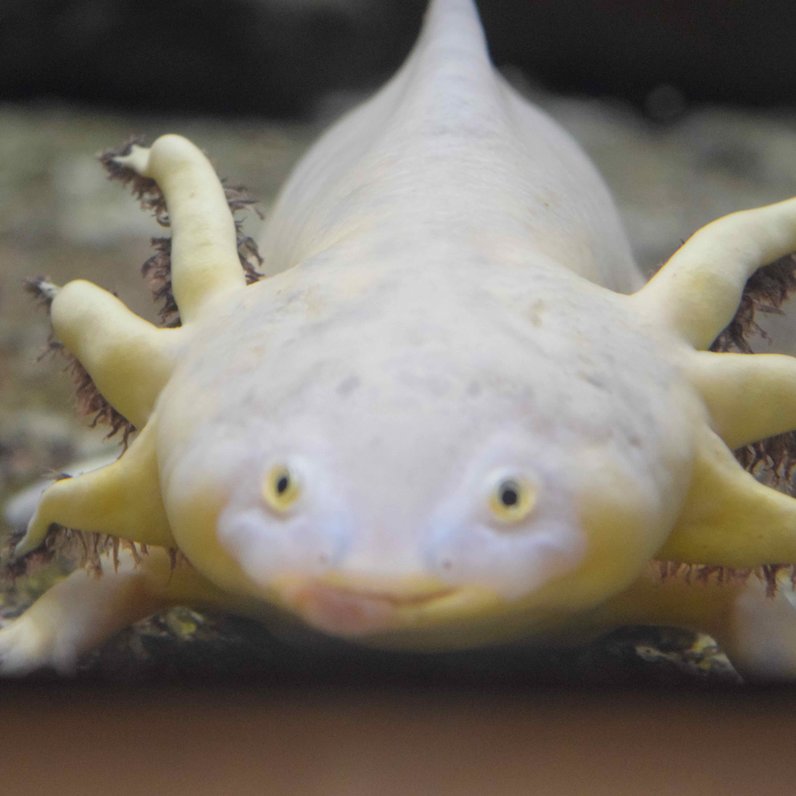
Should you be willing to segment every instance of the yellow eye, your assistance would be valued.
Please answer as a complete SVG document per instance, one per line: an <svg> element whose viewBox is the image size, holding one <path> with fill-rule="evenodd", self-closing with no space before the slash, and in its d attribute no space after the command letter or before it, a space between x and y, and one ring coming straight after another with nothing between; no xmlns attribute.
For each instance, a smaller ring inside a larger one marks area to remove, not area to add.
<svg viewBox="0 0 796 796"><path fill-rule="evenodd" d="M300 494L300 487L296 477L287 467L279 465L271 469L266 477L263 487L262 495L267 505L276 512L282 513L288 510L296 501Z"/></svg>
<svg viewBox="0 0 796 796"><path fill-rule="evenodd" d="M503 523L508 524L518 523L529 516L534 507L536 499L536 493L532 485L522 480L514 478L504 478L499 481L490 498L490 508L494 517Z"/></svg>

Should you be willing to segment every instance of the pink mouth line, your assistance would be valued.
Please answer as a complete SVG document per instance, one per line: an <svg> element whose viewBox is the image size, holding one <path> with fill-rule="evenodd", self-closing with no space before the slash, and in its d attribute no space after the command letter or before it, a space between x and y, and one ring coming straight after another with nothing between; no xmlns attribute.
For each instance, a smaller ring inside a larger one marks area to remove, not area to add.
<svg viewBox="0 0 796 796"><path fill-rule="evenodd" d="M447 597L454 593L455 589L451 588L411 595L402 595L390 592L386 592L367 590L350 589L345 587L326 586L322 587L344 598L351 598L358 600L386 603L395 607L413 606L422 605L440 598Z"/></svg>
<svg viewBox="0 0 796 796"><path fill-rule="evenodd" d="M431 592L403 595L384 591L351 589L324 584L311 584L297 589L290 601L308 624L333 635L354 636L387 631L402 624L397 615L401 609L419 608L453 594L455 589L442 589Z"/></svg>

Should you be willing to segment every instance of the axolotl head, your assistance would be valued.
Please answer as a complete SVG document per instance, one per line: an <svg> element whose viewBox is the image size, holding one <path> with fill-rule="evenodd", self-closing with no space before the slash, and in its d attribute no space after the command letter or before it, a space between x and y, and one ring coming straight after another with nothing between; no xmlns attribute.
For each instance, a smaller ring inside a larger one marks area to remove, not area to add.
<svg viewBox="0 0 796 796"><path fill-rule="evenodd" d="M277 605L324 632L387 644L461 645L544 628L603 601L632 582L667 537L687 487L692 447L681 418L695 408L673 367L655 356L656 345L616 295L570 277L538 277L530 287L512 273L472 289L418 276L425 284L370 272L356 274L298 268L253 287L200 330L158 405L158 427L162 485L175 540L194 565L221 588Z"/></svg>

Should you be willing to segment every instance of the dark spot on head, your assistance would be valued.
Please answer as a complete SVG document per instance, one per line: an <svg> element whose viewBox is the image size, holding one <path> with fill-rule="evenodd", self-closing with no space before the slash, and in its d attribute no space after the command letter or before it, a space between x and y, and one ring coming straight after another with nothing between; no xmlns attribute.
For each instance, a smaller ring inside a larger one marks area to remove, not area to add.
<svg viewBox="0 0 796 796"><path fill-rule="evenodd" d="M546 309L545 304L543 300L536 300L532 306L530 312L530 316L533 326L538 328L543 325L543 316Z"/></svg>
<svg viewBox="0 0 796 796"><path fill-rule="evenodd" d="M480 382L475 381L471 381L468 386L467 395L474 398L480 396L482 392L482 386Z"/></svg>
<svg viewBox="0 0 796 796"><path fill-rule="evenodd" d="M346 397L350 395L360 387L361 381L359 377L352 375L342 380L337 386L336 391L339 395Z"/></svg>
<svg viewBox="0 0 796 796"><path fill-rule="evenodd" d="M592 370L584 370L579 372L579 377L589 384L599 390L607 390L607 385L604 376Z"/></svg>

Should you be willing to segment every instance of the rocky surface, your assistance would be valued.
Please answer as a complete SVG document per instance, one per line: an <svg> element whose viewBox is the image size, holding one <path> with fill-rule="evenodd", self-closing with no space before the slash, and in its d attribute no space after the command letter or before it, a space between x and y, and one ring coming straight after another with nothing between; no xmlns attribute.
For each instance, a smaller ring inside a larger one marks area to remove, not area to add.
<svg viewBox="0 0 796 796"><path fill-rule="evenodd" d="M260 200L266 215L284 175L328 119L292 124L234 119L188 118L100 113L69 106L0 104L0 500L46 472L103 448L102 432L86 430L72 415L70 386L56 357L38 361L47 341L47 319L21 291L23 278L43 274L60 283L79 276L89 278L114 291L141 313L154 318L154 312L138 272L149 253L148 238L159 231L120 187L107 181L93 154L139 132L151 139L168 130L187 134L210 153L220 172L233 182L245 184ZM568 99L535 91L533 96L577 137L599 165L613 189L641 263L651 271L698 226L723 213L782 199L796 192L796 113L704 107L685 114L676 125L655 126L629 107L618 103ZM376 671L388 679L412 671L447 677L453 669L466 679L494 668L495 658L446 656L433 663L356 653L335 646L314 659L306 651L294 653L247 623L222 617L205 618L184 609L144 624L121 635L88 663L90 673L114 677L183 676L190 671L219 676L242 673L324 671L357 678ZM699 678L706 670L723 682L734 677L721 656L714 655L705 639L676 633L641 634L631 631L563 658L516 656L503 665L501 677L566 675L615 682L640 677L649 681ZM6 590L6 613L13 613L48 581L44 578ZM788 328L776 329L779 347L789 350ZM258 219L251 217L250 232L256 234ZM338 97L324 106L342 108Z"/></svg>

